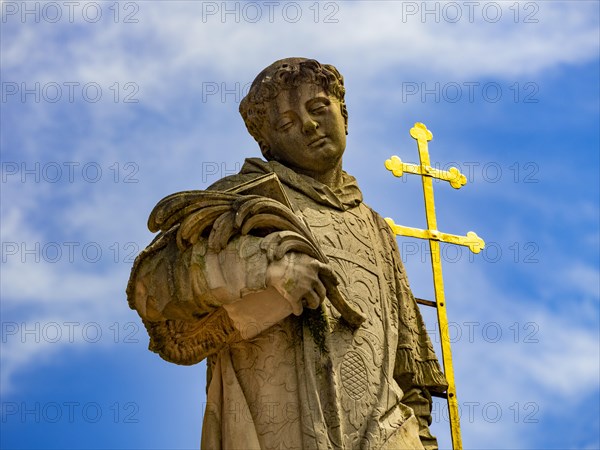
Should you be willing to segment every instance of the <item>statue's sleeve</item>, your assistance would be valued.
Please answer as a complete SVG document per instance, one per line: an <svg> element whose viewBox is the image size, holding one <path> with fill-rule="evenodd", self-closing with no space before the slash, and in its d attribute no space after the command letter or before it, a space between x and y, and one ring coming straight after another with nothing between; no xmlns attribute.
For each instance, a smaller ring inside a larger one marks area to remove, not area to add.
<svg viewBox="0 0 600 450"><path fill-rule="evenodd" d="M280 198L269 196L279 184L277 179L267 175L253 180L236 176L221 181L218 186L209 190L184 191L167 196L156 205L149 217L148 228L160 234L138 257L134 263L127 290L129 305L139 313L150 336L150 349L168 361L180 364L194 364L215 353L234 340L251 338L287 311L287 302L277 304L285 306L284 310L271 308L273 299L286 300L265 286L268 263L280 259L288 252L300 252L316 258L320 255L312 236L305 224ZM226 187L240 181L245 194L212 190ZM258 319L254 313L263 307L270 309ZM250 187L261 195L249 194Z"/></svg>
<svg viewBox="0 0 600 450"><path fill-rule="evenodd" d="M421 440L425 448L429 450L437 448L437 440L430 434L429 427L431 423L431 392L441 393L446 391L447 383L436 356L418 305L410 288L407 275L399 253L395 237L389 226L384 220L378 217L382 233L389 246L394 273L395 290L398 304L398 342L395 361L394 378L404 392L402 402L413 409L419 422Z"/></svg>
<svg viewBox="0 0 600 450"><path fill-rule="evenodd" d="M137 310L150 336L149 349L157 353L165 360L179 364L194 364L215 353L232 341L241 339L238 333L223 306L239 300L246 294L264 290L267 259L260 247L260 238L253 236L238 236L230 241L225 249L215 253L208 248L206 237L201 237L192 245L182 248L176 240L178 225L165 232L161 232L157 237L138 257L134 263L127 290L130 307Z"/></svg>

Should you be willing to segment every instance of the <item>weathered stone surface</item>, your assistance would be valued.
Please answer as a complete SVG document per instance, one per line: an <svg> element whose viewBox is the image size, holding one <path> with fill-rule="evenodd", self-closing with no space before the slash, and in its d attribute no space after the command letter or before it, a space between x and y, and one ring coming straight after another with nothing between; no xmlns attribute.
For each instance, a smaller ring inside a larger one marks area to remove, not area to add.
<svg viewBox="0 0 600 450"><path fill-rule="evenodd" d="M202 431L202 449L363 449L434 448L438 445L429 432L431 391L444 392L446 385L412 293L391 231L383 219L365 204L355 179L342 170L342 158L346 145L347 123L343 79L335 67L300 58L290 58L274 63L259 74L239 108L250 133L256 139L266 160L248 159L239 174L221 180L205 191L189 191L171 195L159 202L149 218L149 229L161 233L136 259L128 287L129 305L138 311L150 335L150 348L168 361L190 365L208 358L208 402Z"/></svg>

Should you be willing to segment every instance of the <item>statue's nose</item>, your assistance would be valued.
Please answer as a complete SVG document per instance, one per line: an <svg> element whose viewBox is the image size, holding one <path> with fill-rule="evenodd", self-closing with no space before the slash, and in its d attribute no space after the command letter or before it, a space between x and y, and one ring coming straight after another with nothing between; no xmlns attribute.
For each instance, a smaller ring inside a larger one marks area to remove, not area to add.
<svg viewBox="0 0 600 450"><path fill-rule="evenodd" d="M303 131L305 134L309 134L314 133L314 132L318 127L318 123L311 119L312 118L308 118L304 121L303 126Z"/></svg>

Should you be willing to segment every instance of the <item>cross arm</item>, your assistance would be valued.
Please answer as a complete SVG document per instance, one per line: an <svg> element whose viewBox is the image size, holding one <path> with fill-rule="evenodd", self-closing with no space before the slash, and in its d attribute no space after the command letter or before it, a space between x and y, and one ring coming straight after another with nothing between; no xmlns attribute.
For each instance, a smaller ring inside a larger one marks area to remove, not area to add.
<svg viewBox="0 0 600 450"><path fill-rule="evenodd" d="M399 225L395 224L392 218L385 218L386 222L391 226L393 232L397 235L433 240L465 246L469 248L474 253L479 253L485 246L483 239L478 236L475 232L470 231L464 236L460 236L441 232L437 230L421 229Z"/></svg>
<svg viewBox="0 0 600 450"><path fill-rule="evenodd" d="M397 177L401 177L405 172L440 179L446 181L448 181L453 188L458 189L467 184L467 178L455 167L452 167L446 171L437 169L427 165L420 165L402 162L400 158L394 155L389 159L385 161L385 167Z"/></svg>

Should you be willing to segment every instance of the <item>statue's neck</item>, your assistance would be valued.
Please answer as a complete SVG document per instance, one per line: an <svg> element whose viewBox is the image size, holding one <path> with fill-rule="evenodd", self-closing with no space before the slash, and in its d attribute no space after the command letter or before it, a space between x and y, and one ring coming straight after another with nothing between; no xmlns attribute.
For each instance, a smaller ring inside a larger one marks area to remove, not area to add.
<svg viewBox="0 0 600 450"><path fill-rule="evenodd" d="M288 167L293 171L311 178L327 186L333 190L341 188L343 182L342 171L342 165L340 160L339 164L330 170L319 172L307 170L303 170L300 168L292 167Z"/></svg>

